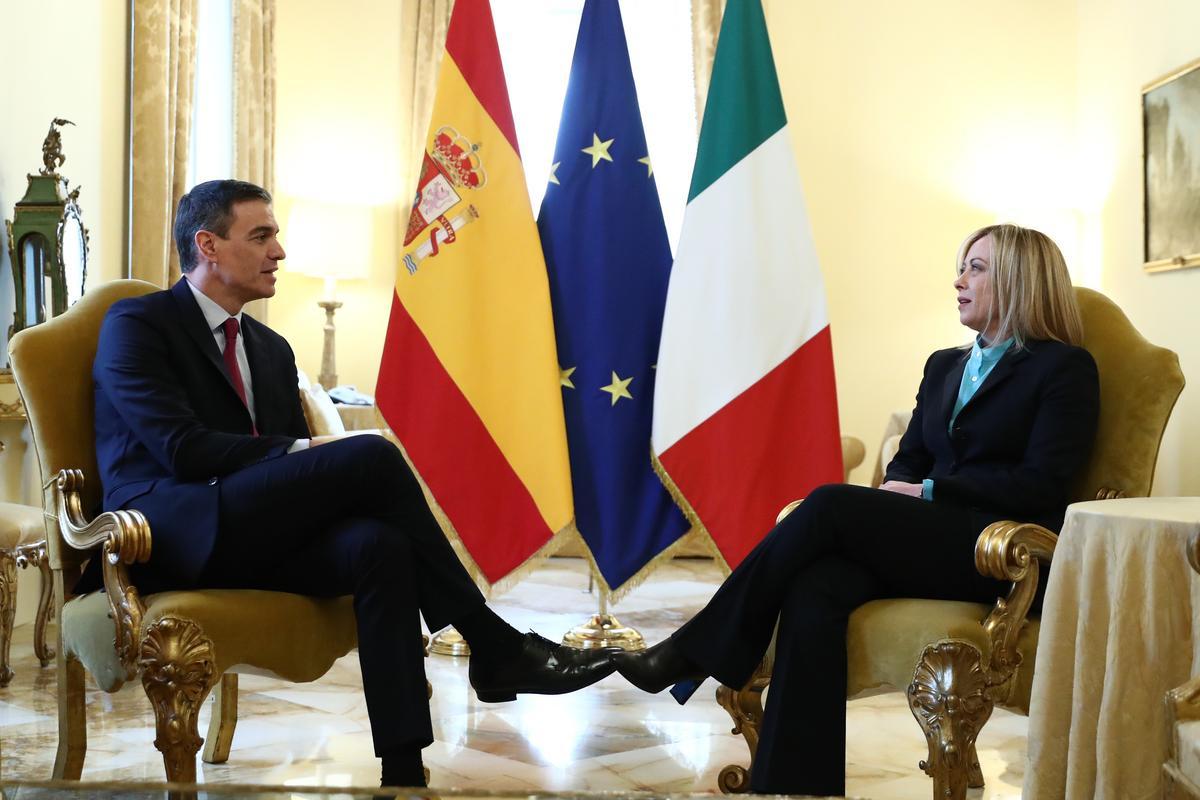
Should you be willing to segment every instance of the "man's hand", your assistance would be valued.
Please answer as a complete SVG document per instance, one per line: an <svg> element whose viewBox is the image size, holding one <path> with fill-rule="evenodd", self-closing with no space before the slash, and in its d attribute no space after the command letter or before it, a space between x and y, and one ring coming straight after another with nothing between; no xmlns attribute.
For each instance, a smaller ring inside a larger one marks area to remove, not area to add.
<svg viewBox="0 0 1200 800"><path fill-rule="evenodd" d="M888 491L920 498L922 495L922 484L918 483L913 483L891 480L893 481L886 481L879 486L880 490Z"/></svg>

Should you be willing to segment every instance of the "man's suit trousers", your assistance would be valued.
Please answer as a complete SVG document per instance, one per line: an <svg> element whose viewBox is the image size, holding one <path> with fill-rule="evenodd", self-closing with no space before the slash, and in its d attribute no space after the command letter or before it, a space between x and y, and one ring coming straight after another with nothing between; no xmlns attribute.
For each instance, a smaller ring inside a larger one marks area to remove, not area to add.
<svg viewBox="0 0 1200 800"><path fill-rule="evenodd" d="M256 588L319 596L353 595L365 696L377 754L395 749L427 746L433 739L427 699L419 614L423 614L430 629L439 630L485 602L454 552L427 505L419 485L397 448L382 437L364 434L255 464L220 479L220 517L217 544L202 577L202 585L214 588Z"/></svg>
<svg viewBox="0 0 1200 800"><path fill-rule="evenodd" d="M773 676L751 782L755 793L844 795L846 687L847 663L846 636L849 613L872 599L902 597L992 602L1004 589L1000 582L981 576L974 567L974 545L979 532L996 517L968 509L860 486L828 485L815 490L745 558L701 612L675 634L675 643L689 660L728 686L741 687L763 658L778 620L779 627Z"/></svg>

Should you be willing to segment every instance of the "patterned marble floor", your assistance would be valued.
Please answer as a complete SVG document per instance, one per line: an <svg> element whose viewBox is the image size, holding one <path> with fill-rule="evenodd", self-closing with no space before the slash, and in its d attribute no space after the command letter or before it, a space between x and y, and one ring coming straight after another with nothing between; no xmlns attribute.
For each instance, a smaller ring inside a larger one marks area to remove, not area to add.
<svg viewBox="0 0 1200 800"><path fill-rule="evenodd" d="M512 704L479 704L468 685L466 660L431 655L427 669L435 691L431 706L437 742L424 752L433 787L522 791L527 790L717 792L717 775L724 764L746 762L745 744L729 734L730 720L712 699L712 680L686 706L680 707L665 693L652 697L636 691L616 675L585 691L558 697L523 696ZM347 786L377 786L380 770L372 752L358 664L354 655L341 659L321 681L301 686L256 676L240 676L240 718L228 763L200 766L202 781L224 783ZM848 719L847 793L872 798L929 798L932 785L916 766L925 753L923 739L899 692L852 699ZM0 693L0 731L5 779L46 779L50 774L55 748L54 668L39 669L31 653L31 626L21 626L13 639L14 682ZM153 747L153 715L139 685L131 684L112 696L91 688L87 698L89 747L83 777L89 780L162 780L162 761ZM533 628L553 639L596 609L582 560L553 559L492 605L518 629ZM666 565L614 609L622 621L641 630L651 644L665 637L705 602L721 579L709 560L680 560ZM1023 777L1026 719L997 709L977 744L987 787L972 798L1018 798ZM209 722L206 710L201 719L202 733Z"/></svg>

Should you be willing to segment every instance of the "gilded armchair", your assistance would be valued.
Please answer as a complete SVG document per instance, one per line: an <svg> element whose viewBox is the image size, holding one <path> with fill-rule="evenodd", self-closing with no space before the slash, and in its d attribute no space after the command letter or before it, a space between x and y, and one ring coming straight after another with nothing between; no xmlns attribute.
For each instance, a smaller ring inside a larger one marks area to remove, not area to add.
<svg viewBox="0 0 1200 800"><path fill-rule="evenodd" d="M976 737L997 704L1028 714L1038 632L1038 617L1029 615L1043 564L1050 565L1057 538L1053 532L1029 523L1002 520L985 528L976 542L976 568L984 575L1013 583L1007 595L990 607L976 603L910 599L887 599L866 603L850 616L848 631L848 697L878 686L906 688L910 707L925 735L930 755L918 765L933 779L933 798L961 799L967 788L984 785L975 749ZM1094 290L1075 289L1084 321L1084 343L1098 364L1101 396L1099 429L1090 461L1073 494L1075 501L1149 494L1162 433L1185 382L1175 353L1147 342L1112 301ZM718 782L725 793L747 791L763 713L762 694L770 683L772 652L743 688L719 687L716 698L734 720L734 732L744 736L751 752L751 768L731 764L722 770Z"/></svg>
<svg viewBox="0 0 1200 800"><path fill-rule="evenodd" d="M46 643L46 632L51 610L51 582L47 556L45 528L42 509L14 503L0 502L0 688L7 686L13 677L10 661L10 648L16 609L17 568L36 568L40 571L41 591L34 626L34 653L43 668L55 658L55 652Z"/></svg>
<svg viewBox="0 0 1200 800"><path fill-rule="evenodd" d="M350 597L323 599L276 592L241 590L172 591L142 596L130 579L129 566L149 559L154 535L143 515L135 511L106 512L90 520L87 514L101 505L94 448L92 366L100 325L109 306L121 298L149 293L157 288L141 281L118 281L94 288L64 315L14 335L9 347L12 366L25 403L45 489L48 554L56 609L60 616L58 649L58 747L53 777L79 779L86 751L84 669L104 691L113 692L129 681L139 677L156 716L156 748L163 754L167 781L192 783L196 777L196 754L203 742L197 731L197 712L212 688L218 688L203 758L211 764L228 759L237 715L237 672L269 673L296 682L314 681L357 644ZM104 590L77 597L69 592L85 558L102 558Z"/></svg>

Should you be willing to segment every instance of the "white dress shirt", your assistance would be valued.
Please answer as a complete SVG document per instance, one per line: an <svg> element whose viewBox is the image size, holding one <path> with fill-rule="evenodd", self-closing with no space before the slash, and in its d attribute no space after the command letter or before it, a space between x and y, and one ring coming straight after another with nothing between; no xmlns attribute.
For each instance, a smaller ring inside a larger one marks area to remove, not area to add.
<svg viewBox="0 0 1200 800"><path fill-rule="evenodd" d="M231 316L237 320L239 328L236 340L236 351L235 356L242 379L247 407L251 417L255 421L255 408L251 374L247 358L242 330L242 312L232 315L188 281L187 285L193 293L208 326L217 344L219 352L224 356L225 346L224 322Z"/></svg>
<svg viewBox="0 0 1200 800"><path fill-rule="evenodd" d="M224 323L231 315L189 281L186 283L192 292L213 335L220 353L224 356L225 346ZM256 425L254 400L251 373L247 359L242 328L242 311L233 316L238 322L238 331L235 356L242 379L248 410L252 419ZM309 448L310 439L296 439L286 452L290 453Z"/></svg>

